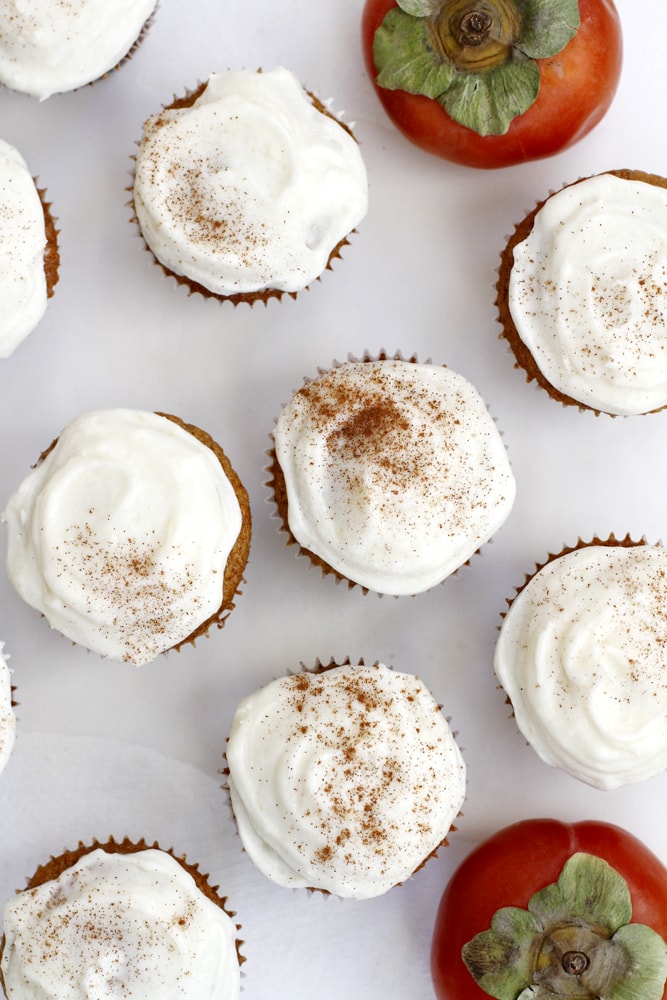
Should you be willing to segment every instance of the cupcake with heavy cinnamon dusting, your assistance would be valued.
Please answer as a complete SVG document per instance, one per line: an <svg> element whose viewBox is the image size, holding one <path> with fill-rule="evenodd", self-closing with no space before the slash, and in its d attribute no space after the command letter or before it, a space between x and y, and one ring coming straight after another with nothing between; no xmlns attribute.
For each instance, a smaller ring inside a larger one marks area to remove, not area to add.
<svg viewBox="0 0 667 1000"><path fill-rule="evenodd" d="M506 520L514 500L515 486L506 451L494 422L476 389L463 377L445 367L382 357L343 363L307 382L283 409L275 426L271 487L287 538L324 571L368 590L395 595L416 594L435 586L467 561Z"/></svg>
<svg viewBox="0 0 667 1000"><path fill-rule="evenodd" d="M650 777L667 769L667 548L612 536L607 540L594 539L552 556L532 574L511 601L501 629L495 653L495 671L511 703L519 729L542 760L595 787L606 790Z"/></svg>
<svg viewBox="0 0 667 1000"><path fill-rule="evenodd" d="M667 402L667 179L635 170L618 170L583 179L544 199L516 228L501 256L496 301L503 334L514 354L517 367L560 403L611 415L635 415L661 410Z"/></svg>
<svg viewBox="0 0 667 1000"><path fill-rule="evenodd" d="M103 410L85 414L67 426L10 499L2 516L8 527L7 573L21 597L44 614L51 625L69 638L102 655L139 665L206 633L212 624L221 625L234 606L249 552L251 520L247 494L221 447L207 433L172 416L133 410Z"/></svg>
<svg viewBox="0 0 667 1000"><path fill-rule="evenodd" d="M49 860L38 868L25 890L20 891L5 905L0 979L10 1000L31 1000L36 996L50 1000L104 997L108 1000L125 1000L129 997L156 1000L178 995L186 1000L237 1000L240 993L240 957L237 927L222 898L197 866L156 845L126 840L79 847Z"/></svg>
<svg viewBox="0 0 667 1000"><path fill-rule="evenodd" d="M0 139L0 358L7 358L37 326L46 311L47 301L53 294L58 278L59 257L57 232L45 191L38 188L23 157L14 147Z"/></svg>
<svg viewBox="0 0 667 1000"><path fill-rule="evenodd" d="M213 75L193 93L174 102L146 122L136 159L133 194L136 217L146 244L165 271L192 291L238 303L298 294L328 268L367 211L367 177L358 145L351 133L283 67L268 72L232 71Z"/></svg>
<svg viewBox="0 0 667 1000"><path fill-rule="evenodd" d="M465 765L448 724L431 694L416 676L391 670L383 665L345 664L287 675L252 694L237 707L226 751L230 795L241 839L250 858L269 879L287 888L307 888L359 899L379 896L411 876L445 842L465 795Z"/></svg>

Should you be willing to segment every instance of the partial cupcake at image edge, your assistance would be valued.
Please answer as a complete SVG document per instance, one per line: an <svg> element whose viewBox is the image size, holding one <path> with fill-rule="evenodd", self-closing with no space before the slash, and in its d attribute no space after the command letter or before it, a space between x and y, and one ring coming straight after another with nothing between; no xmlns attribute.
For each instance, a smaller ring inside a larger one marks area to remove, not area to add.
<svg viewBox="0 0 667 1000"><path fill-rule="evenodd" d="M5 4L0 7L0 83L10 89L44 100L56 94L74 91L102 79L130 59L145 38L157 7L157 0L71 0L67 3L54 3L49 0L33 0L29 5Z"/></svg>
<svg viewBox="0 0 667 1000"><path fill-rule="evenodd" d="M262 302L287 295L293 298L328 271L368 211L368 179L359 146L351 130L284 67L266 71L231 70L213 74L193 91L173 101L146 121L135 158L132 192L133 215L147 250L163 271L190 291L235 304Z"/></svg>
<svg viewBox="0 0 667 1000"><path fill-rule="evenodd" d="M647 414L667 407L667 178L637 170L614 170L578 180L547 196L517 225L502 253L496 288L496 305L502 332L514 355L515 367L562 405L614 416Z"/></svg>
<svg viewBox="0 0 667 1000"><path fill-rule="evenodd" d="M235 606L250 549L251 515L247 493L221 446L207 432L172 415L127 409L109 409L82 414L67 425L10 498L2 514L8 533L7 572L19 596L45 616L51 626L73 641L109 659L142 665L168 650L179 649L205 635L213 625L221 627Z"/></svg>
<svg viewBox="0 0 667 1000"><path fill-rule="evenodd" d="M33 997L37 988L43 996L89 997L92 982L98 984L94 992L114 1000L136 995L157 1000L167 995L214 996L223 1000L238 1000L241 989L242 942L237 935L240 929L219 890L199 868L184 857L144 841L108 839L55 855L38 867L26 886L5 903L0 951L0 983L11 1000Z"/></svg>
<svg viewBox="0 0 667 1000"><path fill-rule="evenodd" d="M283 888L305 889L345 898L365 899L379 896L409 879L445 844L464 803L466 783L465 763L451 728L435 699L416 675L400 672L378 662L368 667L361 661L331 662L281 676L242 700L235 711L225 752L227 786L241 842L251 861L264 876Z"/></svg>
<svg viewBox="0 0 667 1000"><path fill-rule="evenodd" d="M595 788L606 790L647 779L667 769L667 551L663 545L612 536L566 547L539 564L507 604L494 654L494 668L521 734L542 761Z"/></svg>
<svg viewBox="0 0 667 1000"><path fill-rule="evenodd" d="M326 575L368 591L395 596L419 594L437 585L470 560L505 522L515 499L515 482L501 434L477 389L465 378L448 367L381 353L334 364L305 383L282 409L274 429L267 486L288 545L293 545Z"/></svg>
<svg viewBox="0 0 667 1000"><path fill-rule="evenodd" d="M12 683L11 674L7 655L4 648L5 643L0 641L0 775L7 764L14 746L16 734L15 693Z"/></svg>
<svg viewBox="0 0 667 1000"><path fill-rule="evenodd" d="M8 358L37 326L46 312L48 299L52 297L59 277L60 261L57 230L45 189L39 187L21 153L10 144L0 139L0 358Z"/></svg>

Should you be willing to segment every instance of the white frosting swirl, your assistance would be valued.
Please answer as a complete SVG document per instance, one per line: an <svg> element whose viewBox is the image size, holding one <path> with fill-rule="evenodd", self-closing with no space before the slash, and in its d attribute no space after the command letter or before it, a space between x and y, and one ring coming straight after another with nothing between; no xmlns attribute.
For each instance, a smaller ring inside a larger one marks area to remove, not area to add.
<svg viewBox="0 0 667 1000"><path fill-rule="evenodd" d="M11 675L4 652L4 643L0 643L0 773L5 768L15 742L16 719L12 705Z"/></svg>
<svg viewBox="0 0 667 1000"><path fill-rule="evenodd" d="M338 122L316 109L293 75L282 67L269 72L232 71L211 77L193 107L163 111L147 121L136 162L134 200L136 213L144 238L158 260L172 272L185 276L221 296L273 288L295 293L323 273L332 251L363 218L367 210L367 176L357 143Z"/></svg>
<svg viewBox="0 0 667 1000"><path fill-rule="evenodd" d="M478 392L466 379L444 367L392 360L346 363L320 376L296 393L280 415L274 433L276 455L286 483L289 529L301 547L314 553L343 576L371 590L396 595L417 593L432 587L465 563L505 520L514 502L515 485L502 439Z"/></svg>
<svg viewBox="0 0 667 1000"><path fill-rule="evenodd" d="M656 185L605 174L574 184L551 196L537 214L530 236L515 248L509 287L509 309L517 330L545 378L562 393L587 406L612 414L627 415L644 413L667 405L667 189Z"/></svg>
<svg viewBox="0 0 667 1000"><path fill-rule="evenodd" d="M345 897L366 898L378 896L409 877L443 841L464 800L466 770L454 738L434 699L416 676L394 672L381 665L336 667L317 674L303 673L277 680L244 700L236 711L227 748L230 794L243 845L253 862L270 879L282 886L318 888Z"/></svg>
<svg viewBox="0 0 667 1000"><path fill-rule="evenodd" d="M113 659L142 664L183 640L221 607L226 560L241 530L242 516L235 492L214 452L173 421L153 413L131 410L104 410L82 415L66 428L49 454L34 468L8 502L2 517L9 529L7 564L10 580L27 603L41 611L52 626L77 643Z"/></svg>
<svg viewBox="0 0 667 1000"><path fill-rule="evenodd" d="M7 143L0 139L0 357L7 358L38 324L47 307L47 285L44 263L46 240L44 212L38 192L27 165L19 152Z"/></svg>
<svg viewBox="0 0 667 1000"><path fill-rule="evenodd" d="M129 52L155 8L157 0L19 0L1 0L0 5L0 83L43 100L53 94L73 90L101 77L120 62Z"/></svg>
<svg viewBox="0 0 667 1000"><path fill-rule="evenodd" d="M169 996L190 1000L237 1000L241 991L235 925L225 911L201 892L190 874L170 854L153 848L130 854L111 853L98 849L88 854L54 880L17 894L5 905L2 975L9 1000L164 1000Z"/></svg>
<svg viewBox="0 0 667 1000"><path fill-rule="evenodd" d="M505 617L495 652L495 671L512 704L517 724L531 746L544 761L599 789L609 789L648 778L667 769L667 548L642 544L634 547L595 545L583 547L549 562L521 589Z"/></svg>

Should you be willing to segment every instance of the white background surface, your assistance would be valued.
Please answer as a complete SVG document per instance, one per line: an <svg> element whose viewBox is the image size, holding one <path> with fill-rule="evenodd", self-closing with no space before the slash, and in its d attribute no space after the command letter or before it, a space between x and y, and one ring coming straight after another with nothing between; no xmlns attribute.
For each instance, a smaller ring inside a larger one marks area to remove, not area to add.
<svg viewBox="0 0 667 1000"><path fill-rule="evenodd" d="M667 863L667 774L615 792L599 793L542 764L519 736L492 672L493 647L505 599L544 555L595 533L664 539L667 414L614 420L565 409L525 382L497 334L492 291L499 251L513 226L545 194L583 175L626 166L667 175L663 41L667 18L662 0L617 0L625 35L625 68L615 103L601 125L574 149L549 160L489 173L448 164L413 148L387 121L363 69L359 38L360 0L162 0L153 26L135 57L105 82L42 102L1 90L0 136L18 147L47 191L61 230L61 279L43 322L10 359L0 362L0 497L2 505L45 447L76 414L97 407L122 406L171 411L209 431L224 447L250 493L255 528L244 592L223 631L141 669L106 662L66 641L20 600L0 574L0 637L5 639L20 703L18 745L0 781L0 894L6 899L47 855L96 836L144 836L188 854L220 883L243 926L247 1000L322 998L431 1000L428 953L436 903L453 868L473 846L500 826L530 816L609 819L638 835ZM418 598L389 599L336 585L286 548L263 486L269 435L280 407L319 365L382 348L449 365L479 388L504 434L519 488L514 512L491 544L445 584ZM233 709L246 693L300 663L348 655L421 674L451 719L468 765L468 797L450 847L406 885L373 902L343 902L275 888L254 872L235 835L218 772ZM267 68L283 64L354 124L370 176L370 210L340 262L297 300L239 309L188 295L152 264L130 220L131 158L145 118L186 88L227 67Z"/></svg>

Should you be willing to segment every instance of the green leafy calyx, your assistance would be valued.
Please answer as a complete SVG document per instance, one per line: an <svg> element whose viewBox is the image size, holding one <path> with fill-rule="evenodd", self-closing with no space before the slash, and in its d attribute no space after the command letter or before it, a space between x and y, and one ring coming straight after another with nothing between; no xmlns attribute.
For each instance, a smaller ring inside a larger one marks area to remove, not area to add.
<svg viewBox="0 0 667 1000"><path fill-rule="evenodd" d="M549 58L562 50L576 33L580 25L579 0L397 0L398 5L389 11L375 34L373 49L379 87L423 95L438 101L454 120L482 135L504 134L515 117L524 113L537 97L540 81L539 59Z"/></svg>
<svg viewBox="0 0 667 1000"><path fill-rule="evenodd" d="M500 1000L662 1000L667 974L667 945L657 932L645 925L631 923L632 909L629 889L623 877L600 857L578 852L566 862L557 882L537 892L530 900L526 910L512 907L502 908L493 915L490 929L483 931L464 946L461 957L482 991Z"/></svg>

